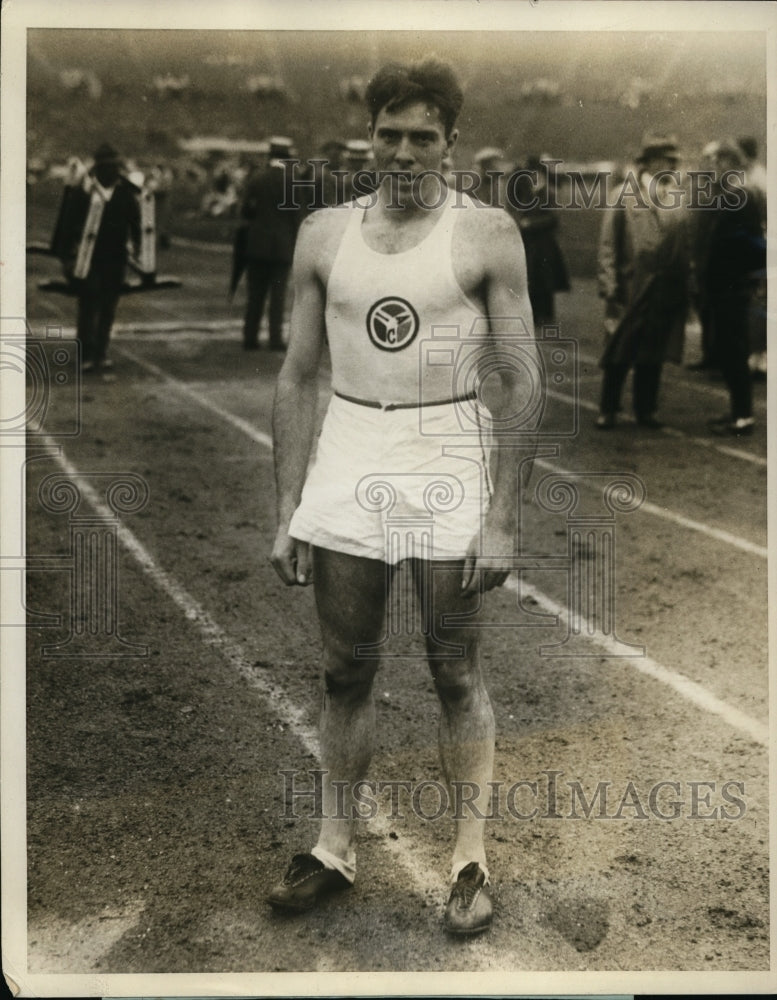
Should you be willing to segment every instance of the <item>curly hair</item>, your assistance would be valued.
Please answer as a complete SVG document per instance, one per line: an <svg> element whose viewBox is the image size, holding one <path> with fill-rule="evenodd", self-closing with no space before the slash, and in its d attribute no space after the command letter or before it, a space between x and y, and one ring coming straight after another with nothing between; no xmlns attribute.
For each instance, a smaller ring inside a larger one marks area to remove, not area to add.
<svg viewBox="0 0 777 1000"><path fill-rule="evenodd" d="M446 62L431 58L411 65L396 63L390 63L379 70L369 83L365 95L373 126L380 110L397 111L414 102L425 102L437 108L445 130L446 137L451 134L463 102L463 92L451 67Z"/></svg>

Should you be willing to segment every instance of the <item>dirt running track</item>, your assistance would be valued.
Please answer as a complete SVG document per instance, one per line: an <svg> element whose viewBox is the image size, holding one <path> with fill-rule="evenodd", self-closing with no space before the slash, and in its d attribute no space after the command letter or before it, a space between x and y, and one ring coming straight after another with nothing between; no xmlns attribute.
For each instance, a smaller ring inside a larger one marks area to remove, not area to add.
<svg viewBox="0 0 777 1000"><path fill-rule="evenodd" d="M534 627L521 626L516 582L489 597L489 622L483 655L498 726L496 778L501 784L501 817L489 822L487 834L497 913L491 935L467 942L447 940L440 929L453 821L419 818L404 797L395 816L386 793L378 817L362 825L356 887L303 919L278 919L261 900L295 850L308 849L315 829L307 799L286 815L282 769L313 770L319 692L318 637L311 590L284 589L267 561L275 526L269 413L280 356L240 350L240 302L225 302L228 255L180 245L167 252L163 269L184 276L184 289L123 299L114 343L115 383L83 377L80 434L59 438L70 403L54 389L44 429L50 456L30 463L27 502L29 556L63 556L62 564L28 573L28 608L62 618L28 634L28 968L30 973L191 973L365 971L757 971L769 968L765 388L756 386L758 427L752 439L717 442L704 436L705 420L727 409L722 384L677 368L668 369L663 394L664 431L639 431L629 422L607 435L592 429L600 309L590 282L560 299L562 335L580 342L578 433L544 456L532 486L551 472L633 473L647 488L640 510L616 515L617 637L644 648L644 656L616 657L596 636L570 657L538 649L563 639L567 621L568 515L549 511L533 495L523 510L525 553L561 560L523 573L522 604ZM69 636L73 515L45 510L38 491L46 477L61 473L80 488L84 512L106 520L105 481L97 473L140 477L149 499L118 521L118 632L123 641L147 647L145 655L53 656L42 651ZM378 744L370 775L376 781L441 780L435 741L436 700L415 638L391 640L377 679ZM72 336L73 302L35 290L35 280L55 273L53 261L30 260L29 319L35 337L53 323ZM573 386L561 387L552 403L560 427L574 413ZM594 514L603 511L595 480L579 487ZM433 785L422 810L435 812ZM506 791L522 784L507 809Z"/></svg>

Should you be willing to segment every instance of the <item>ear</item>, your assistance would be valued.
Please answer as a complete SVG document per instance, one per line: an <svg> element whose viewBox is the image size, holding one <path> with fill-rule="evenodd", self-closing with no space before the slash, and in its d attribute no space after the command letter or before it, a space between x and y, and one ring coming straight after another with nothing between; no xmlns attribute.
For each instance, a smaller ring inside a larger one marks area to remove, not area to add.
<svg viewBox="0 0 777 1000"><path fill-rule="evenodd" d="M458 129L453 129L447 139L447 153L451 153L455 146L458 139L459 135Z"/></svg>
<svg viewBox="0 0 777 1000"><path fill-rule="evenodd" d="M373 137L373 125L371 120L368 120L367 125L367 135L369 140L372 141Z"/></svg>

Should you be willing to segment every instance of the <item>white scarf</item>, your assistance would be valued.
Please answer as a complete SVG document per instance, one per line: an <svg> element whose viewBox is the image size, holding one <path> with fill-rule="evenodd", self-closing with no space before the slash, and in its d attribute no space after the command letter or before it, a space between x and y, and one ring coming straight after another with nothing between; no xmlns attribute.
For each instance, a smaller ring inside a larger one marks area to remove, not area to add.
<svg viewBox="0 0 777 1000"><path fill-rule="evenodd" d="M115 188L105 188L94 178L87 178L84 184L85 190L90 193L90 203L85 224L80 241L74 271L74 278L83 279L87 277L91 264L96 240L99 230L105 205L112 197Z"/></svg>

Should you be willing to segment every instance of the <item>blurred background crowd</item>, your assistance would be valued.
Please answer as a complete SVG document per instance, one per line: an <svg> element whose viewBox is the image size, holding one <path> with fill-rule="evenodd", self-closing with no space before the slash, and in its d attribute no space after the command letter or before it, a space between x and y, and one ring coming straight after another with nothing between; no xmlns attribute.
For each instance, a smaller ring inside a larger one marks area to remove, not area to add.
<svg viewBox="0 0 777 1000"><path fill-rule="evenodd" d="M310 184L300 199L304 212L352 199L353 181L371 170L363 94L373 68L390 58L412 58L413 35L396 31L355 36L334 32L326 40L307 32L165 32L165 40L143 31L99 33L38 30L29 32L27 219L55 218L63 187L83 185L94 172L94 149L107 140L120 151L123 177L154 200L157 250L164 251L176 239L233 245L231 293L245 274L248 297L242 346L256 348L265 301L269 300L269 346L282 350L288 273L298 218L272 223L273 205L287 196L271 175L294 164L292 177ZM766 170L763 155L766 131L765 66L756 38L698 33L505 33L492 35L435 33L436 46L462 77L466 97L459 142L445 167L451 185L470 190L483 202L502 204L521 227L535 321L539 326L555 322L554 295L569 290L576 278L598 278L610 335L624 309L603 282L604 205L590 194L603 179L609 200L627 177L645 178L648 145L658 134L667 144L659 166L676 171L675 187L689 195L692 171L737 171L751 211L735 216L747 245L759 242L759 253L751 254L726 326L737 325L752 379L766 376L766 296L765 292ZM742 252L742 235L723 231L719 212L695 212L685 225L679 270L687 273L690 316L701 330L701 354L689 366L727 378L732 356L721 350L710 305L716 267L724 272ZM600 428L611 427L621 390L610 400L605 391ZM654 235L649 251L660 256L665 246ZM665 344L660 361L677 359ZM515 171L523 171L519 185L510 184ZM643 422L657 423L652 411Z"/></svg>

